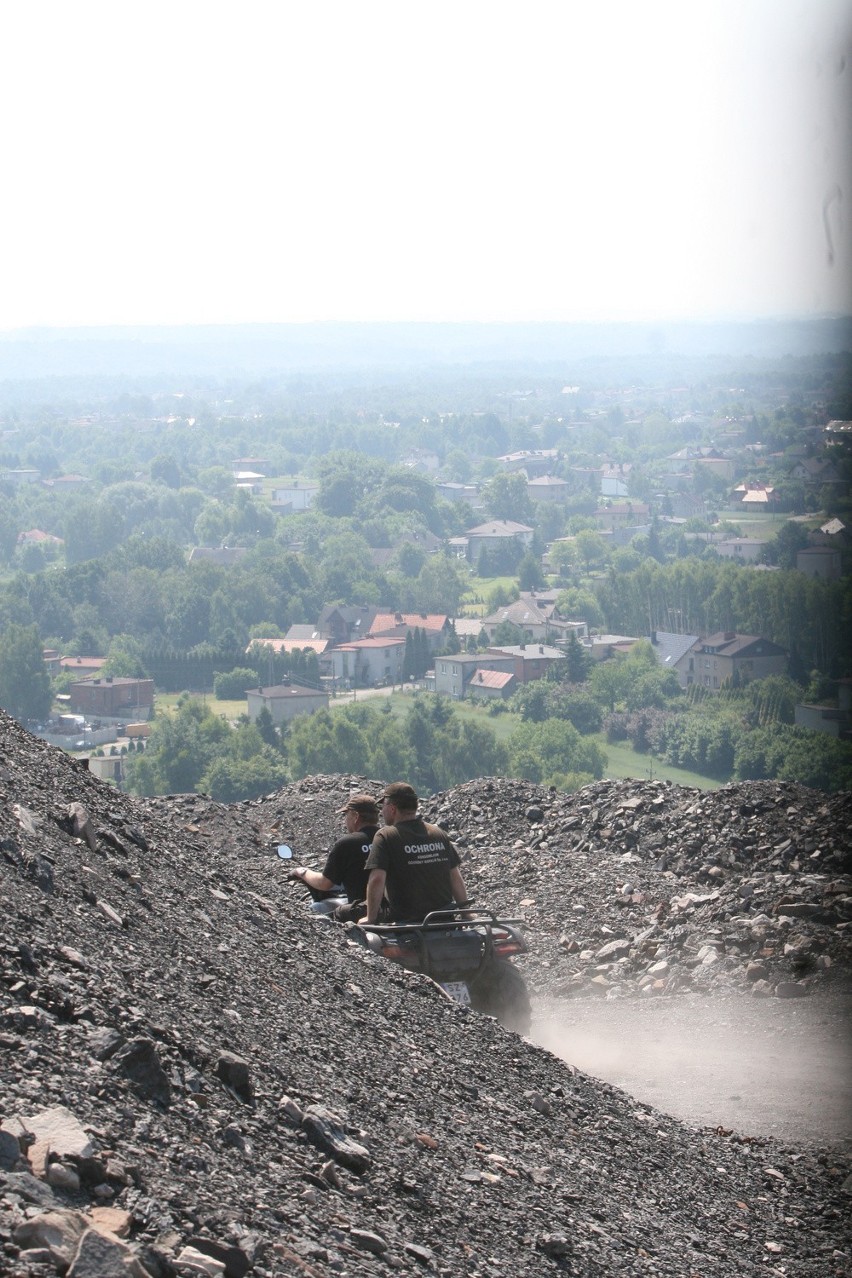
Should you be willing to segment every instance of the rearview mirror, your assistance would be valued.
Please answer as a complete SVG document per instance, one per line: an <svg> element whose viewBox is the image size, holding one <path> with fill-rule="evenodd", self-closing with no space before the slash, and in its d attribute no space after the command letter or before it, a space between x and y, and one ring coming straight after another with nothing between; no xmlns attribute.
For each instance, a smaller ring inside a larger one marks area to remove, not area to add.
<svg viewBox="0 0 852 1278"><path fill-rule="evenodd" d="M277 855L282 859L292 859L293 855L293 852L290 846L286 844L282 844L277 846Z"/></svg>

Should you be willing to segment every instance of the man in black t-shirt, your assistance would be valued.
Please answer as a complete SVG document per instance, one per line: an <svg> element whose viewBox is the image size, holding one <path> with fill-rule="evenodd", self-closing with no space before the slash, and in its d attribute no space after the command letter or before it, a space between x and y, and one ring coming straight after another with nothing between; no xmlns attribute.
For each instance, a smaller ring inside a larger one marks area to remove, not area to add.
<svg viewBox="0 0 852 1278"><path fill-rule="evenodd" d="M360 919L360 923L376 923L383 897L387 895L390 917L396 922L419 922L431 911L467 904L467 891L459 868L460 858L450 838L440 827L425 822L417 816L418 798L412 787L405 782L395 782L386 787L381 800L381 811L385 824L376 832L366 864L369 873L366 915Z"/></svg>
<svg viewBox="0 0 852 1278"><path fill-rule="evenodd" d="M293 870L291 877L304 883L314 893L328 893L340 887L340 896L346 896L346 903L337 902L330 908L316 911L332 913L339 922L352 921L363 913L368 875L365 865L372 841L378 827L379 813L376 801L368 794L353 794L339 811L343 815L347 834L336 841L329 853L322 873L301 866ZM319 908L323 905L322 900L315 902Z"/></svg>

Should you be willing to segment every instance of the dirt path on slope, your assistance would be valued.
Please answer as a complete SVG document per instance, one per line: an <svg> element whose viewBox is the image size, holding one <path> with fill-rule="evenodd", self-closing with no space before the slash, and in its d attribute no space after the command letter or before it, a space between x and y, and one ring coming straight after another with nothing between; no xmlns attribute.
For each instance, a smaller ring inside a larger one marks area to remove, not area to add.
<svg viewBox="0 0 852 1278"><path fill-rule="evenodd" d="M618 1086L638 1099L696 1126L723 1126L747 1135L768 1135L788 1143L852 1147L852 988L792 1000L758 999L745 994L721 997L689 995L670 999L560 1002L537 1006L531 1038L588 1074Z"/></svg>

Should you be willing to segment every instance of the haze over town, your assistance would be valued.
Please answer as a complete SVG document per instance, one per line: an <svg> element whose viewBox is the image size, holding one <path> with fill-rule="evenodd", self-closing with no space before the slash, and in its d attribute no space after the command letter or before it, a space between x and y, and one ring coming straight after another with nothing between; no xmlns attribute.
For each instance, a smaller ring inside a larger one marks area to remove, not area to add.
<svg viewBox="0 0 852 1278"><path fill-rule="evenodd" d="M850 228L850 9L844 0L717 0L711 5L613 0L595 4L430 3L245 3L116 4L87 0L72 7L51 0L39 6L7 6L0 22L4 55L0 103L9 122L0 147L9 195L0 213L4 253L0 327L362 320L593 320L829 314L849 310L852 251Z"/></svg>

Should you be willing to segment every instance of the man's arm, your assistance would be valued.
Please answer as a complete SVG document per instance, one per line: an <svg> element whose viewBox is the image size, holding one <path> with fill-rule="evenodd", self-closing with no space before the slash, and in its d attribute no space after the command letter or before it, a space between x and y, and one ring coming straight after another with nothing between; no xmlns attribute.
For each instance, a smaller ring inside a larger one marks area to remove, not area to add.
<svg viewBox="0 0 852 1278"><path fill-rule="evenodd" d="M294 877L304 882L308 886L315 890L324 891L328 891L337 885L333 881L322 874L316 871L303 867L297 867L293 872Z"/></svg>
<svg viewBox="0 0 852 1278"><path fill-rule="evenodd" d="M378 868L372 868L367 884L366 897L367 912L365 916L358 921L362 924L377 923L379 912L384 895L386 880L386 871Z"/></svg>
<svg viewBox="0 0 852 1278"><path fill-rule="evenodd" d="M467 891L459 867L455 866L450 869L450 882L454 900L458 904L464 903L468 901Z"/></svg>

